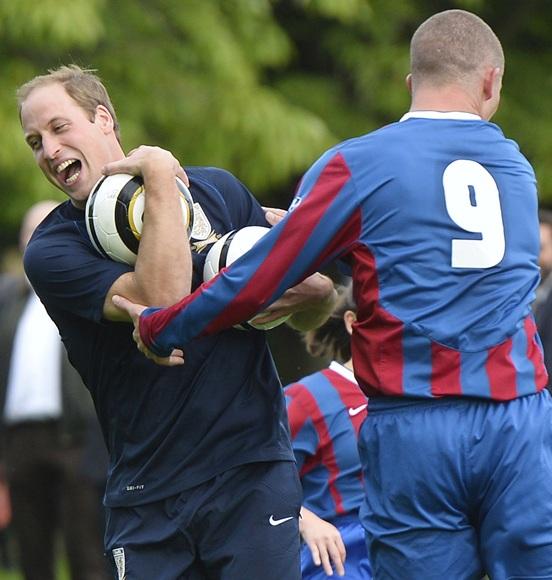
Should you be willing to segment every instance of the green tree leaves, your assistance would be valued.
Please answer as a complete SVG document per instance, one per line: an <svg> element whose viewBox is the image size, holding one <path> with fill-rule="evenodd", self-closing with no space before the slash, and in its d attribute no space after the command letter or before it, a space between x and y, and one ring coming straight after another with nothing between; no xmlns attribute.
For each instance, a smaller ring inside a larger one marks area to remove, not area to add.
<svg viewBox="0 0 552 580"><path fill-rule="evenodd" d="M53 67L72 62L97 69L110 91L120 119L125 149L145 142L169 148L185 164L219 165L234 172L262 199L270 192L271 200L285 206L300 175L324 149L342 139L360 134L398 118L410 104L404 81L408 69L408 41L417 25L436 10L431 0L119 0L110 3L105 0L0 0L0 142L1 211L0 216L0 245L14 238L22 212L35 200L47 197L65 198L42 178L22 138L15 102L15 91L22 82ZM550 36L552 5L540 2L538 12L511 0L464 0L444 3L439 9L457 7L475 10L493 26L504 43L507 61L503 106L496 119L507 135L517 140L537 170L543 200L552 202L552 170L548 161L552 154L552 84L550 55L544 40ZM504 13L516 9L516 18L506 18Z"/></svg>

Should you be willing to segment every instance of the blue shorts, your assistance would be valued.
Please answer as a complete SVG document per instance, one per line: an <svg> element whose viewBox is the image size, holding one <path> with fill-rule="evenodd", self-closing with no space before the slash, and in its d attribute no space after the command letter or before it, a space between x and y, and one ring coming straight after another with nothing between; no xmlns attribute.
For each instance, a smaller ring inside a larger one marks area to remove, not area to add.
<svg viewBox="0 0 552 580"><path fill-rule="evenodd" d="M372 576L367 551L365 537L365 533L357 515L347 515L332 519L330 522L339 530L346 549L345 576L338 577L347 580L371 580ZM303 544L301 551L301 568L303 580L323 580L333 577L327 576L322 566L316 566L313 561L311 551L307 545Z"/></svg>
<svg viewBox="0 0 552 580"><path fill-rule="evenodd" d="M508 402L495 402L454 398L419 402L377 399L371 401L368 416L362 425L359 446L363 467L366 495L361 511L361 521L366 530L369 555L374 575L379 580L407 580L480 579L485 571L493 580L552 579L552 398L548 390Z"/></svg>
<svg viewBox="0 0 552 580"><path fill-rule="evenodd" d="M294 462L252 463L232 469L200 485L168 499L140 506L108 508L105 545L112 564L115 578L130 580L203 580L209 578L220 580L254 579L271 580L300 580L300 546L298 520L302 496L301 487Z"/></svg>

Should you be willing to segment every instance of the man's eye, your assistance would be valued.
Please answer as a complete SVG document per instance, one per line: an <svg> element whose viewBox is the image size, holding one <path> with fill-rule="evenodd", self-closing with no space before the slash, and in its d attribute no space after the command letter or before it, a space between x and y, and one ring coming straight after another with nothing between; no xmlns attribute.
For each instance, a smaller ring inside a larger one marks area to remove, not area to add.
<svg viewBox="0 0 552 580"><path fill-rule="evenodd" d="M67 124L65 123L54 126L54 130L55 132L59 132L63 130L66 126Z"/></svg>
<svg viewBox="0 0 552 580"><path fill-rule="evenodd" d="M30 140L29 139L28 144L33 151L36 151L40 146L40 141L38 140Z"/></svg>

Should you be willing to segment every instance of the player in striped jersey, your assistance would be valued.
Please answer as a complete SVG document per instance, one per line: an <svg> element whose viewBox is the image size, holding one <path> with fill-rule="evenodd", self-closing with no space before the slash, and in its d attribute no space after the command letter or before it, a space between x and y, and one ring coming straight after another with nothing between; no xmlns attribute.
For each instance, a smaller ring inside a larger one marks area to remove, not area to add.
<svg viewBox="0 0 552 580"><path fill-rule="evenodd" d="M168 309L146 309L116 297L116 304L132 313L138 329L134 336L144 353L161 363L176 364L184 362L178 356L164 357L196 336L214 333L263 309L289 286L336 258L351 267L358 319L351 337L355 376L370 401L370 413L361 430L359 445L366 486L365 500L361 510L374 576L381 579L480 578L485 570L493 579L552 577L552 398L546 389L547 375L531 309L539 279L537 197L535 173L517 146L490 120L499 105L504 65L502 46L492 30L476 15L460 10L447 10L428 19L416 30L411 43L411 72L406 79L412 94L411 110L399 122L332 147L306 172L286 217L248 253L218 277Z"/></svg>
<svg viewBox="0 0 552 580"><path fill-rule="evenodd" d="M304 497L301 511L300 530L303 541L301 564L303 579L320 580L333 575L332 564L337 574L350 580L371 579L371 573L363 530L358 514L363 496L361 465L357 447L357 440L360 427L366 416L367 399L358 386L352 370L350 339L356 310L350 285L339 287L339 298L332 316L319 328L304 334L308 352L314 356L333 359L330 366L286 387L285 391L293 448L300 474Z"/></svg>

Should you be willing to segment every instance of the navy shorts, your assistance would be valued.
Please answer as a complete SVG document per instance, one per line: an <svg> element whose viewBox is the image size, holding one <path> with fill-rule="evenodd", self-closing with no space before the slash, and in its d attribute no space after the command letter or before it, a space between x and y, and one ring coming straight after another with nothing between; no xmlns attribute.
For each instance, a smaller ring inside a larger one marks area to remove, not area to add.
<svg viewBox="0 0 552 580"><path fill-rule="evenodd" d="M552 579L552 398L548 391L507 402L496 402L455 398L412 403L373 401L361 429L359 447L363 466L366 495L360 516L365 529L374 576L380 580L480 579L484 571L494 580Z"/></svg>
<svg viewBox="0 0 552 580"><path fill-rule="evenodd" d="M165 500L139 506L107 508L106 549L112 563L115 578L127 580L284 580L300 580L300 546L298 519L302 498L301 487L294 462L281 461L249 464L229 470L202 484Z"/></svg>

